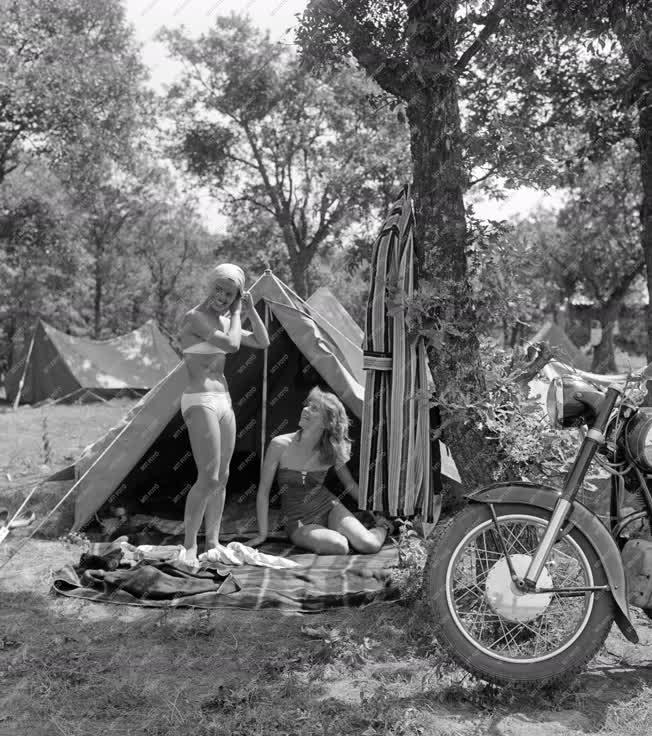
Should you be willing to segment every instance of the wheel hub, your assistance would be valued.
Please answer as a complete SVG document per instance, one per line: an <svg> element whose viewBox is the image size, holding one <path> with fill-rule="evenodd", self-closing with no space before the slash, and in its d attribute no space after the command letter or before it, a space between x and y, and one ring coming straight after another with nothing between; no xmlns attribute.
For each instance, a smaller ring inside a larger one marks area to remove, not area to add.
<svg viewBox="0 0 652 736"><path fill-rule="evenodd" d="M507 620L523 623L534 619L546 610L552 598L552 593L533 593L520 591L512 580L506 558L503 556L492 568L487 576L485 588L486 599L494 612ZM524 554L515 554L509 556L517 577L524 577L530 564L532 556ZM538 580L539 587L552 587L553 580L545 565Z"/></svg>

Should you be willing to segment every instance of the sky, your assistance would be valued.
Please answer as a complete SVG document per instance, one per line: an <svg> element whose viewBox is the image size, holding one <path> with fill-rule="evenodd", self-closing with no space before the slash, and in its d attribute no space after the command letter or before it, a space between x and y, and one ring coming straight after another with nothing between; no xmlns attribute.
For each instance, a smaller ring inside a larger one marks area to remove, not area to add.
<svg viewBox="0 0 652 736"><path fill-rule="evenodd" d="M297 24L296 16L305 9L308 0L124 0L128 19L134 27L136 36L142 47L142 57L150 72L151 84L157 91L162 92L167 84L175 80L180 67L167 56L164 45L154 39L161 27L175 28L184 26L191 35L197 35L214 23L216 17L234 12L247 13L258 26L269 31L272 39L280 43L291 45L294 41L293 27ZM562 195L557 191L545 192L529 188L521 188L502 201L483 199L473 201L475 215L481 218L508 219L524 215L539 206L554 210L561 205ZM204 191L200 197L200 206L206 219L206 225L212 230L222 230L226 221L219 214L215 215L215 201Z"/></svg>
<svg viewBox="0 0 652 736"><path fill-rule="evenodd" d="M175 28L184 26L191 35L198 35L214 23L216 17L236 12L249 14L254 22L263 29L269 30L271 38L281 43L293 43L293 26L297 24L296 14L302 12L307 4L306 0L124 0L128 19L134 26L137 38L143 46L143 59L150 70L153 86L160 90L176 75L177 67L167 56L163 45L155 41L155 36L161 27Z"/></svg>

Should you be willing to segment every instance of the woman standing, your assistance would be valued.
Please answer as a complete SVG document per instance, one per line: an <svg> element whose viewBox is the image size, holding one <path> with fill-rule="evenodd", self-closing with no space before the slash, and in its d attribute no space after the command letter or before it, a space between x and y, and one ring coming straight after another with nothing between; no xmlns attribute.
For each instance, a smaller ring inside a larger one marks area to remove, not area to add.
<svg viewBox="0 0 652 736"><path fill-rule="evenodd" d="M221 264L212 271L208 296L184 316L180 338L189 378L188 384L181 398L181 409L189 434L191 447L198 473L196 482L189 491L186 501L184 519L186 563L197 564L197 537L203 517L206 525L206 548L210 549L219 546L219 532L224 505L230 462L235 445L236 425L227 383L224 374L226 355L238 352L241 345L262 349L269 346L269 338L266 329L255 308L250 293L244 291L245 277L242 268L232 264ZM241 318L248 318L251 324L251 331L242 330Z"/></svg>

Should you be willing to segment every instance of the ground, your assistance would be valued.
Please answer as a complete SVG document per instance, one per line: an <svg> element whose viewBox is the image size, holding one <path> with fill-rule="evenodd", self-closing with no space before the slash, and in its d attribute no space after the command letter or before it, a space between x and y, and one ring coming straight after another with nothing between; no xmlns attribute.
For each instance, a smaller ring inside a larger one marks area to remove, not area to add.
<svg viewBox="0 0 652 736"><path fill-rule="evenodd" d="M652 625L641 615L635 620L642 642L637 647L628 643L614 627L606 645L568 692L521 693L490 688L445 663L432 637L425 606L382 602L362 609L343 609L316 615L287 615L274 611L170 611L95 604L49 594L52 571L78 558L81 548L52 539L33 539L0 572L0 736L117 734L121 736L208 735L337 734L447 735L496 734L500 736L593 734L633 736L648 734L652 710ZM37 477L44 462L45 435L50 447L49 467L55 469L121 417L129 403L52 408L0 412L1 505L12 506L12 488ZM0 548L0 565L25 538L25 530L13 532ZM52 498L41 494L38 508Z"/></svg>

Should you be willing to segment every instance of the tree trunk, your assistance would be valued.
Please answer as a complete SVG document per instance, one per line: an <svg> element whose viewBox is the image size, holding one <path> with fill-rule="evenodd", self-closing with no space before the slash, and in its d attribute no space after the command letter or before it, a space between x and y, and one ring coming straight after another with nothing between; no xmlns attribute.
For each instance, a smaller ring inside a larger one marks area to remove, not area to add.
<svg viewBox="0 0 652 736"><path fill-rule="evenodd" d="M306 300L310 295L309 291L310 285L308 271L312 258L306 252L290 252L290 267L292 275L293 285L294 289L299 296Z"/></svg>
<svg viewBox="0 0 652 736"><path fill-rule="evenodd" d="M103 284L103 257L104 251L103 244L99 242L96 245L95 261L94 305L94 320L93 335L96 340L100 339L102 310Z"/></svg>
<svg viewBox="0 0 652 736"><path fill-rule="evenodd" d="M131 325L132 329L136 329L140 326L141 312L141 299L137 297L132 300L131 313Z"/></svg>
<svg viewBox="0 0 652 736"><path fill-rule="evenodd" d="M652 296L652 84L647 83L639 99L639 145L641 169L642 193L642 199L640 211L641 229L641 242L644 253L646 266L648 291ZM648 362L652 362L652 297L647 308L647 356Z"/></svg>
<svg viewBox="0 0 652 736"><path fill-rule="evenodd" d="M460 402L460 389L467 395L482 393L484 385L480 362L476 320L467 273L466 245L467 231L463 193L466 176L461 155L462 147L456 71L453 67L457 55L454 44L456 3L445 4L421 1L412 4L408 10L413 31L408 45L418 79L424 80L407 102L407 116L410 128L412 158L414 165L413 191L416 219L415 240L423 283L432 287L443 298L435 311L444 330L442 347L428 349L430 367L435 381L437 398L441 401L444 439L452 446L457 465L467 488L491 481L496 462L495 444L491 450L476 422L459 422L460 411L446 409L447 400ZM455 330L455 334L446 331L447 326Z"/></svg>
<svg viewBox="0 0 652 736"><path fill-rule="evenodd" d="M592 364L592 371L599 373L616 373L615 351L613 338L614 328L620 312L621 302L619 301L615 303L609 303L601 308L599 314L599 318L602 330L601 342L594 348Z"/></svg>
<svg viewBox="0 0 652 736"><path fill-rule="evenodd" d="M650 301L647 310L647 360L652 363L652 55L650 51L652 43L652 24L647 13L642 8L637 12L635 7L628 16L624 3L614 3L610 9L610 19L611 25L628 59L632 76L631 81L630 100L634 101L638 109L639 132L637 141L640 158L642 193L640 211L641 233L641 243L644 255Z"/></svg>

